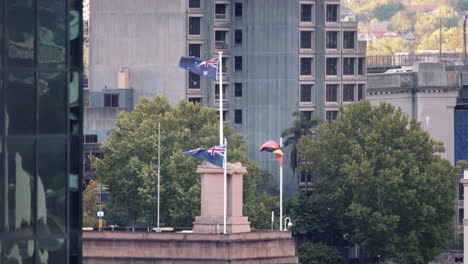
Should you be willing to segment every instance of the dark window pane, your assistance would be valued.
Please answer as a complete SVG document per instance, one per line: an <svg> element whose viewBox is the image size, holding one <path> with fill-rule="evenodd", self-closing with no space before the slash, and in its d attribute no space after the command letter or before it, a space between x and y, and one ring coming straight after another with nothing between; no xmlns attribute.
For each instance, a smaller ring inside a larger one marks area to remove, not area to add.
<svg viewBox="0 0 468 264"><path fill-rule="evenodd" d="M223 74L227 73L228 70L229 60L228 58L222 58L222 72Z"/></svg>
<svg viewBox="0 0 468 264"><path fill-rule="evenodd" d="M312 120L313 112L314 111L302 111L302 113L306 119L307 120Z"/></svg>
<svg viewBox="0 0 468 264"><path fill-rule="evenodd" d="M38 34L38 63L48 65L46 66L65 67L66 33L66 28L67 22L66 16L65 1L61 0L37 0L38 10L38 25L40 34Z"/></svg>
<svg viewBox="0 0 468 264"><path fill-rule="evenodd" d="M192 89L199 89L200 87L200 83L201 79L199 75L194 74L190 72L189 73L189 88Z"/></svg>
<svg viewBox="0 0 468 264"><path fill-rule="evenodd" d="M88 143L97 143L98 141L98 135L91 134L89 135L85 135L85 141L83 142Z"/></svg>
<svg viewBox="0 0 468 264"><path fill-rule="evenodd" d="M74 67L81 67L83 64L83 58L82 54L83 46L83 41L80 35L80 22L82 14L82 0L69 0L68 3L69 11L68 32L69 43L70 65Z"/></svg>
<svg viewBox="0 0 468 264"><path fill-rule="evenodd" d="M345 102L354 101L354 84L344 84L343 87L343 101Z"/></svg>
<svg viewBox="0 0 468 264"><path fill-rule="evenodd" d="M235 30L235 44L242 44L242 30Z"/></svg>
<svg viewBox="0 0 468 264"><path fill-rule="evenodd" d="M242 97L242 83L235 83L235 97Z"/></svg>
<svg viewBox="0 0 468 264"><path fill-rule="evenodd" d="M39 73L39 81L37 85L38 92L37 90L39 109L39 133L49 134L56 133L66 133L66 93L67 85L65 73Z"/></svg>
<svg viewBox="0 0 468 264"><path fill-rule="evenodd" d="M301 89L300 98L301 102L311 102L312 100L312 89L313 85L311 84L301 84Z"/></svg>
<svg viewBox="0 0 468 264"><path fill-rule="evenodd" d="M198 8L202 7L200 5L200 0L189 0L189 8Z"/></svg>
<svg viewBox="0 0 468 264"><path fill-rule="evenodd" d="M32 235L34 224L33 216L34 216L33 210L36 200L34 196L34 180L35 170L34 139L30 138L11 138L7 140L7 160L8 164L7 179L7 195L8 203L7 214L8 224L5 228L11 232L17 230L23 230L20 232ZM37 201L37 206L45 207L45 200Z"/></svg>
<svg viewBox="0 0 468 264"><path fill-rule="evenodd" d="M38 240L39 259L45 254L47 257L47 262L39 262L42 263L68 263L66 260L66 248L65 239L63 238L57 238L53 239L44 239Z"/></svg>
<svg viewBox="0 0 468 264"><path fill-rule="evenodd" d="M188 102L189 100L189 102L201 104L201 98L199 97L191 97L193 98L189 98Z"/></svg>
<svg viewBox="0 0 468 264"><path fill-rule="evenodd" d="M242 61L242 56L235 56L235 70L238 71L242 71L243 66Z"/></svg>
<svg viewBox="0 0 468 264"><path fill-rule="evenodd" d="M310 4L301 4L301 21L304 22L312 22L312 5Z"/></svg>
<svg viewBox="0 0 468 264"><path fill-rule="evenodd" d="M354 49L355 47L355 40L356 32L350 31L346 31L344 32L343 33L343 48L346 49Z"/></svg>
<svg viewBox="0 0 468 264"><path fill-rule="evenodd" d="M301 75L311 75L312 73L312 58L301 58L300 61L301 61L301 65L300 69Z"/></svg>
<svg viewBox="0 0 468 264"><path fill-rule="evenodd" d="M104 94L104 107L119 107L119 95L117 94Z"/></svg>
<svg viewBox="0 0 468 264"><path fill-rule="evenodd" d="M219 100L220 97L219 84L215 84L215 100ZM223 91L222 89L223 95L223 100L226 100L227 96L227 84L223 84Z"/></svg>
<svg viewBox="0 0 468 264"><path fill-rule="evenodd" d="M6 115L8 122L7 132L9 135L16 134L30 134L34 133L35 123L35 99L34 74L29 72L21 71L23 72L11 72L6 74L7 78L6 85Z"/></svg>
<svg viewBox="0 0 468 264"><path fill-rule="evenodd" d="M228 119L228 111L223 111L223 121L227 121ZM218 115L217 120L219 120L219 111L217 111L217 117Z"/></svg>
<svg viewBox="0 0 468 264"><path fill-rule="evenodd" d="M334 120L338 117L338 113L340 112L336 111L326 111L326 120L330 122Z"/></svg>
<svg viewBox="0 0 468 264"><path fill-rule="evenodd" d="M326 48L329 49L337 49L338 47L338 32L336 31L327 31L326 34Z"/></svg>
<svg viewBox="0 0 468 264"><path fill-rule="evenodd" d="M35 263L34 257L35 258L35 240L25 240L9 241L7 240L3 242L3 253L0 257L3 257L3 263L12 263L31 264Z"/></svg>
<svg viewBox="0 0 468 264"><path fill-rule="evenodd" d="M365 58L359 58L358 61L358 75L364 75L365 73Z"/></svg>
<svg viewBox="0 0 468 264"><path fill-rule="evenodd" d="M225 16L226 12L226 5L224 4L216 4L215 7L215 14L224 14Z"/></svg>
<svg viewBox="0 0 468 264"><path fill-rule="evenodd" d="M327 58L326 61L326 75L337 75L338 73L338 58Z"/></svg>
<svg viewBox="0 0 468 264"><path fill-rule="evenodd" d="M4 113L4 103L3 96L5 87L3 77L4 75L2 71L0 70L0 137L3 136L4 132L4 119L3 121ZM0 53L2 53L1 51ZM1 232L1 228L0 230ZM1 69L1 66L0 68Z"/></svg>
<svg viewBox="0 0 468 264"><path fill-rule="evenodd" d="M242 110L236 109L235 112L235 118L234 123L237 124L242 124Z"/></svg>
<svg viewBox="0 0 468 264"><path fill-rule="evenodd" d="M364 98L364 93L365 85L363 84L359 84L358 87L358 101L363 100Z"/></svg>
<svg viewBox="0 0 468 264"><path fill-rule="evenodd" d="M201 44L189 44L189 56L192 56L200 58L201 56Z"/></svg>
<svg viewBox="0 0 468 264"><path fill-rule="evenodd" d="M300 47L304 49L308 49L312 48L312 31L301 31L301 39L300 41L301 45Z"/></svg>
<svg viewBox="0 0 468 264"><path fill-rule="evenodd" d="M459 225L463 225L464 214L464 210L463 208L459 208L459 212L458 223Z"/></svg>
<svg viewBox="0 0 468 264"><path fill-rule="evenodd" d="M338 5L326 5L326 21L329 22L337 22L338 20Z"/></svg>
<svg viewBox="0 0 468 264"><path fill-rule="evenodd" d="M226 41L226 33L228 32L224 31L215 31L215 41Z"/></svg>
<svg viewBox="0 0 468 264"><path fill-rule="evenodd" d="M5 4L6 10L4 10L5 18L5 26L7 30L5 30L5 42L7 45L5 48L7 59L7 65L14 66L32 66L34 63L34 37L35 33L34 28L34 1L27 1L7 0Z"/></svg>
<svg viewBox="0 0 468 264"><path fill-rule="evenodd" d="M355 73L355 58L343 58L343 75L354 75Z"/></svg>
<svg viewBox="0 0 468 264"><path fill-rule="evenodd" d="M66 143L65 139L39 139L37 143L38 145L38 180L37 187L38 215L37 221L38 227L38 233L44 235L66 232L65 223L66 216L65 195L67 173L66 172ZM45 202L45 206L41 206L40 202Z"/></svg>
<svg viewBox="0 0 468 264"><path fill-rule="evenodd" d="M243 10L242 3L235 3L235 16L238 17L242 17L243 13Z"/></svg>
<svg viewBox="0 0 468 264"><path fill-rule="evenodd" d="M337 102L338 86L338 84L327 84L326 87L326 102Z"/></svg>
<svg viewBox="0 0 468 264"><path fill-rule="evenodd" d="M3 25L4 16L4 12L0 11L0 49L0 68L4 67L3 66L4 51L3 46L4 39L3 36L3 29L4 23ZM5 0L0 0L0 6L3 10L3 1ZM1 256L1 244L0 246L0 254ZM1 261L1 257L0 256L0 261ZM0 223L1 225L1 220ZM0 230L1 232L1 227Z"/></svg>
<svg viewBox="0 0 468 264"><path fill-rule="evenodd" d="M79 93L80 87L79 82L81 74L76 71L70 73L69 92L69 127L70 133L76 135L81 134L81 122L80 117L81 111L79 103L79 98L80 94Z"/></svg>
<svg viewBox="0 0 468 264"><path fill-rule="evenodd" d="M192 35L200 35L201 33L201 18L199 17L189 17L189 34Z"/></svg>

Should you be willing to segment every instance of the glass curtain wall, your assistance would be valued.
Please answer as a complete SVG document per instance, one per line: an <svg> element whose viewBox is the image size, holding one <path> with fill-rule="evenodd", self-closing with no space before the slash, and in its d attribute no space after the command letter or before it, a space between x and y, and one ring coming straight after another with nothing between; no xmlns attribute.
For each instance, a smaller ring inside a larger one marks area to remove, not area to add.
<svg viewBox="0 0 468 264"><path fill-rule="evenodd" d="M80 0L0 0L0 264L13 263L58 263L81 263L81 162L82 116L81 89L82 57L82 4Z"/></svg>

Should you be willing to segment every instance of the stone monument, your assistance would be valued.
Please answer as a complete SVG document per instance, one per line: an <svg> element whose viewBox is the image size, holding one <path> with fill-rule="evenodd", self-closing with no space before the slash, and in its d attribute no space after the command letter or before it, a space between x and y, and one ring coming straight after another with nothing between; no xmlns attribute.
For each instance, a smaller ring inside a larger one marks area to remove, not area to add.
<svg viewBox="0 0 468 264"><path fill-rule="evenodd" d="M224 169L207 162L205 162L198 166L197 171L201 176L201 214L195 219L193 230L194 233L222 233L224 222L224 192L223 188L224 184ZM243 216L242 212L243 206L243 176L247 171L246 167L243 167L241 163L227 163L227 234L237 233L250 232L250 224L247 217Z"/></svg>

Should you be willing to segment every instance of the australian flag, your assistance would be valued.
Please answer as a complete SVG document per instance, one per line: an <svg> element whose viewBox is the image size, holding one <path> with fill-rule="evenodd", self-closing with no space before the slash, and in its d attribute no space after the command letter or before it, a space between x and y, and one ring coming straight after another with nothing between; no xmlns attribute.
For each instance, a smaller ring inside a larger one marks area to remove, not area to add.
<svg viewBox="0 0 468 264"><path fill-rule="evenodd" d="M202 160L204 160L213 164L219 167L223 167L226 147L227 146L223 145L221 146L215 146L209 149L199 148L192 150L184 152L183 153L183 154L191 156L193 156Z"/></svg>
<svg viewBox="0 0 468 264"><path fill-rule="evenodd" d="M217 79L217 74L219 58L214 58L210 60L204 61L202 59L195 57L191 56L189 57L183 56L180 61L178 66L189 71L193 73L210 79L215 80Z"/></svg>

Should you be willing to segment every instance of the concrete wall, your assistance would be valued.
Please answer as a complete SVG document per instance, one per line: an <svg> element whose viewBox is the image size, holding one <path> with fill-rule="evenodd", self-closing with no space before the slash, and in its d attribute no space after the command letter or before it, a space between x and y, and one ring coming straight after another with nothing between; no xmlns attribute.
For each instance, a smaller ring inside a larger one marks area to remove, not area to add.
<svg viewBox="0 0 468 264"><path fill-rule="evenodd" d="M91 13L90 18L90 70L89 87L91 92L101 90L105 88L117 88L117 73L123 67L130 67L130 86L136 90L136 103L141 95L151 97L157 94L163 94L169 97L170 102L174 103L185 97L186 78L184 70L178 68L178 61L186 52L186 17L185 13L188 0L177 0L165 1L162 5L160 1L148 0L131 1L125 0L99 0L90 2Z"/></svg>
<svg viewBox="0 0 468 264"><path fill-rule="evenodd" d="M367 98L372 104L377 105L381 102L388 102L401 109L410 118L415 118L422 123L422 128L430 133L431 137L443 143L446 150L441 156L453 163L455 162L454 131L454 110L459 91L459 87L454 83L450 83L452 72L445 71L445 67L440 63L425 63L415 64L415 72L411 73L376 74L368 75L368 91Z"/></svg>

